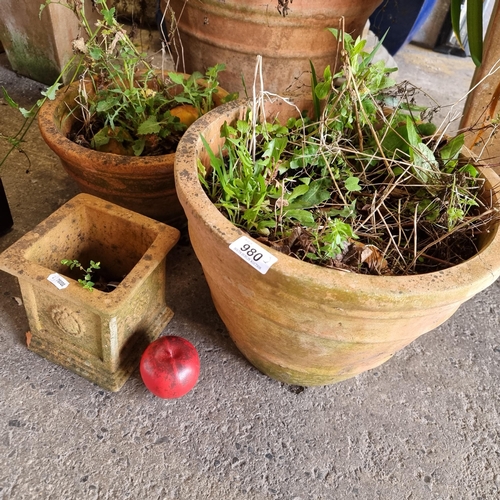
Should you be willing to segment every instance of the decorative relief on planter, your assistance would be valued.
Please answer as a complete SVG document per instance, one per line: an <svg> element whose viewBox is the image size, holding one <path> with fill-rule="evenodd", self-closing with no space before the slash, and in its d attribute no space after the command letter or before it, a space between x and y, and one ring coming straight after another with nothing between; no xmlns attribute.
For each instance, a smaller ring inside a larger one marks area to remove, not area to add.
<svg viewBox="0 0 500 500"><path fill-rule="evenodd" d="M68 289L59 290L55 288L48 293L41 294L34 286L31 295L35 297L36 306L29 314L31 332L38 331L41 338L46 346L52 345L51 349L71 351L75 356L95 359L96 363L102 364L103 358L103 349L101 320L100 316L88 308L72 301L71 294L67 293ZM32 350L36 349L36 338L32 338L33 346L29 345ZM32 325L37 325L34 329Z"/></svg>
<svg viewBox="0 0 500 500"><path fill-rule="evenodd" d="M82 338L85 334L84 326L80 322L78 316L69 309L64 307L54 307L51 312L51 317L55 325L68 335L73 336L78 338Z"/></svg>

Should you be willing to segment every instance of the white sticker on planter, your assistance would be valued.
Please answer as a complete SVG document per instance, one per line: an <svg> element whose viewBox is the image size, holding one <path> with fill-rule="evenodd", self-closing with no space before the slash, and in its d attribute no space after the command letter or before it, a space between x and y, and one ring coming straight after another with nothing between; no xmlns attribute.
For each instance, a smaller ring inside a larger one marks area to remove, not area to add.
<svg viewBox="0 0 500 500"><path fill-rule="evenodd" d="M49 281L53 284L59 289L63 289L69 286L69 282L64 278L60 275L56 273L52 273L54 274L49 275L47 279Z"/></svg>
<svg viewBox="0 0 500 500"><path fill-rule="evenodd" d="M230 245L229 248L262 274L266 274L269 269L278 259L264 248L256 243L246 236L242 236Z"/></svg>

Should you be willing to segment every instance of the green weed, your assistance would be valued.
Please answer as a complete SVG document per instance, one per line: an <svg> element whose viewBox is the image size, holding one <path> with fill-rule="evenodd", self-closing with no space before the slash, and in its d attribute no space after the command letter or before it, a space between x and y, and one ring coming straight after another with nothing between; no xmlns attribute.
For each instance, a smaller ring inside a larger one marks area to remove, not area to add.
<svg viewBox="0 0 500 500"><path fill-rule="evenodd" d="M61 264L68 266L71 270L75 268L79 269L83 274L83 278L78 279L78 283L84 288L88 290L93 291L95 284L92 280L94 271L100 269L100 263L90 260L89 267L85 269L82 265L78 260L74 259L73 260L67 259L62 259Z"/></svg>
<svg viewBox="0 0 500 500"><path fill-rule="evenodd" d="M306 261L356 272L379 274L411 274L434 271L466 260L477 252L477 238L493 219L499 219L498 209L484 193L484 182L475 166L461 154L465 137L446 138L427 118L428 110L414 102L415 89L410 84L395 86L389 76L392 70L381 62L373 62L374 52L364 52L365 41L331 29L341 45L341 68L335 72L326 67L320 80L312 64L312 100L308 110L284 123L263 121L253 125L252 116L260 116L262 108L248 108L247 119L222 126L221 135L226 141L220 151L214 151L204 142L210 157L210 169L199 163L200 180L214 204L235 224L272 247Z"/></svg>

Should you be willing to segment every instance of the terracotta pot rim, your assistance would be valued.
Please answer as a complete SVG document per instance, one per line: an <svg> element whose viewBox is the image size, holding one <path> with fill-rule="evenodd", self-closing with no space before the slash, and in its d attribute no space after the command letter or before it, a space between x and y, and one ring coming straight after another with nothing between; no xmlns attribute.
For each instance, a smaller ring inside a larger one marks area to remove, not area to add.
<svg viewBox="0 0 500 500"><path fill-rule="evenodd" d="M272 266L268 273L277 272L294 276L297 270L308 280L320 283L336 281L336 286L348 289L364 287L382 293L381 286L385 288L385 293L392 295L407 294L421 295L423 289L445 294L455 290L469 288L472 281L479 283L484 282L483 290L500 275L500 222L491 229L492 234L489 241L475 256L464 262L446 269L425 274L405 276L381 276L365 275L317 266L280 253L266 246L266 250L278 257L278 261ZM205 193L198 179L196 162L188 161L195 152L195 159L204 147L201 138L214 119L223 115L234 116L242 106L246 106L249 101L241 99L220 106L198 119L184 135L179 144L174 171L177 193L186 213L192 208L216 234L228 246L240 236L250 236L246 232L233 225L213 204ZM490 168L479 169L492 185L500 185L500 179Z"/></svg>
<svg viewBox="0 0 500 500"><path fill-rule="evenodd" d="M339 19L344 16L346 20L358 17L359 3L342 1L343 12L339 15L338 1L326 0L310 0L296 6L292 3L288 14L284 15L277 10L278 2L274 1L272 5L256 0L205 0L201 2L193 2L190 7L208 14L217 14L221 16L227 15L236 18L240 18L245 21L268 26L279 26L284 25L302 27L305 20L322 26L324 19L335 17ZM254 19L256 15L263 16L265 20ZM162 0L161 5L163 13L166 1ZM185 4L190 0L180 0ZM383 0L378 0L379 5Z"/></svg>

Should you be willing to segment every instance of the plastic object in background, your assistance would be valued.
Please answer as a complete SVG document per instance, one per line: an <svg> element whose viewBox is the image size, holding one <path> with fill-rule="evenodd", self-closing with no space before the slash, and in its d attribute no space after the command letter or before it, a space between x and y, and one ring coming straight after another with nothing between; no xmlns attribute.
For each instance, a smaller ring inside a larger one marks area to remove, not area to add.
<svg viewBox="0 0 500 500"><path fill-rule="evenodd" d="M383 45L391 55L395 55L404 45L410 41L414 35L427 19L436 4L436 0L420 0L408 2L403 2L399 0L384 0L381 4L370 17L370 30L380 39L387 32Z"/></svg>

